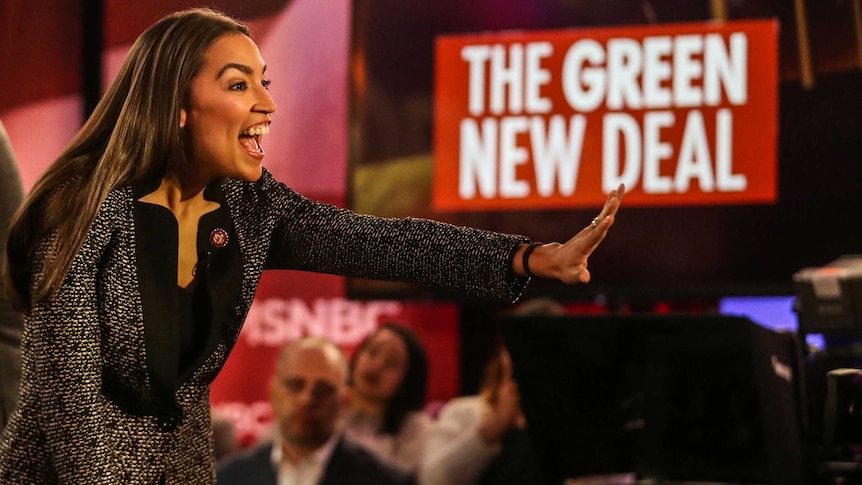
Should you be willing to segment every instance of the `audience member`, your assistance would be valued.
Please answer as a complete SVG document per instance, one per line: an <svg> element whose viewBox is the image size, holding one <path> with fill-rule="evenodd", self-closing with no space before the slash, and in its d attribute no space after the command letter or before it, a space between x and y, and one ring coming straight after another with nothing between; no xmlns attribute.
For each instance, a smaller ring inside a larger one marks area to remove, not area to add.
<svg viewBox="0 0 862 485"><path fill-rule="evenodd" d="M526 421L521 409L518 389L512 373L512 363L508 351L500 340L496 351L486 366L479 394L452 399L440 410L438 418L429 431L419 474L420 485L518 484L524 485L545 483L540 466L531 449L526 428ZM540 298L523 302L512 312L519 315L559 315L565 313L565 308L553 299Z"/></svg>
<svg viewBox="0 0 862 485"><path fill-rule="evenodd" d="M335 344L321 337L307 337L287 344L280 355L271 387L271 399L277 423L277 435L274 441L230 458L218 466L218 484L223 485L271 485L288 483L297 485L362 483L372 485L396 485L414 483L412 477L386 465L362 446L352 443L337 431L337 422L350 395L346 385L348 365L343 354Z"/></svg>
<svg viewBox="0 0 862 485"><path fill-rule="evenodd" d="M479 395L459 397L452 400L441 409L438 418L429 431L418 480L421 485L528 484L544 484L541 468L530 448L525 419L520 407L517 385L512 375L511 359L503 344L487 366Z"/></svg>
<svg viewBox="0 0 862 485"><path fill-rule="evenodd" d="M428 376L428 362L425 350L415 333L406 327L396 323L386 323L365 338L356 351L351 362L351 388L352 392L351 409L346 418L346 435L370 449L386 462L408 472L417 472L427 432L431 424L431 418L422 411L426 400Z"/></svg>
<svg viewBox="0 0 862 485"><path fill-rule="evenodd" d="M561 303L551 298L541 297L523 301L517 304L510 314L522 317L531 316L540 316L563 315L567 313L566 309Z"/></svg>
<svg viewBox="0 0 862 485"><path fill-rule="evenodd" d="M0 277L0 431L1 433L17 400L21 370L21 338L23 330L23 317L13 310L7 298L3 279ZM23 200L23 187L16 160L2 122L0 122L0 254L4 254L9 221Z"/></svg>

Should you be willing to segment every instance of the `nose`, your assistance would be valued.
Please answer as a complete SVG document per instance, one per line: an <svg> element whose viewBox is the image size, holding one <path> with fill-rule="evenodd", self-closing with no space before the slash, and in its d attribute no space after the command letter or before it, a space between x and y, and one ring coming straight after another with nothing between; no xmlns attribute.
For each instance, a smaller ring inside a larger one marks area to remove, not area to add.
<svg viewBox="0 0 862 485"><path fill-rule="evenodd" d="M297 399L299 404L306 407L311 405L315 402L315 398L313 386L305 386L299 394L298 392Z"/></svg>
<svg viewBox="0 0 862 485"><path fill-rule="evenodd" d="M262 86L258 87L258 99L254 106L253 110L260 113L271 114L275 112L277 108L277 106L272 98L270 93L267 89Z"/></svg>

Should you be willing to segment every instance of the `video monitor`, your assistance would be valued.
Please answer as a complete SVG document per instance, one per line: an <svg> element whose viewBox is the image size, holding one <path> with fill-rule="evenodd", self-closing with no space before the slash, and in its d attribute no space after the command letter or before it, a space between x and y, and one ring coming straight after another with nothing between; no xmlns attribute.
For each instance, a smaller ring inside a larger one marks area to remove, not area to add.
<svg viewBox="0 0 862 485"><path fill-rule="evenodd" d="M500 322L509 351L534 450L553 479L631 473L645 479L739 483L806 484L798 346L792 334L775 332L758 326L746 318L722 316L605 316L505 317Z"/></svg>

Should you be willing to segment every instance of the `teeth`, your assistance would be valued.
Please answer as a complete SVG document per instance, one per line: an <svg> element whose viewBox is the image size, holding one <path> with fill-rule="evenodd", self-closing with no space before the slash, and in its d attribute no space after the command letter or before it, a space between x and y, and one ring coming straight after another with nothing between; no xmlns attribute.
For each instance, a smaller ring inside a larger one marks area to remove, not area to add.
<svg viewBox="0 0 862 485"><path fill-rule="evenodd" d="M245 130L242 134L253 136L259 136L268 134L270 130L269 125L262 124L260 125L256 125Z"/></svg>

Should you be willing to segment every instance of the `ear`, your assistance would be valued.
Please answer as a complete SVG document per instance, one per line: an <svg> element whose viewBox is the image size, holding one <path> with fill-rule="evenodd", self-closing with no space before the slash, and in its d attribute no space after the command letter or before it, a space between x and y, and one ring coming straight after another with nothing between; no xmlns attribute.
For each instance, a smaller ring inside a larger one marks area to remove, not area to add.
<svg viewBox="0 0 862 485"><path fill-rule="evenodd" d="M180 114L180 122L179 124L180 128L184 128L186 124L186 118L187 114L185 109L181 109Z"/></svg>

